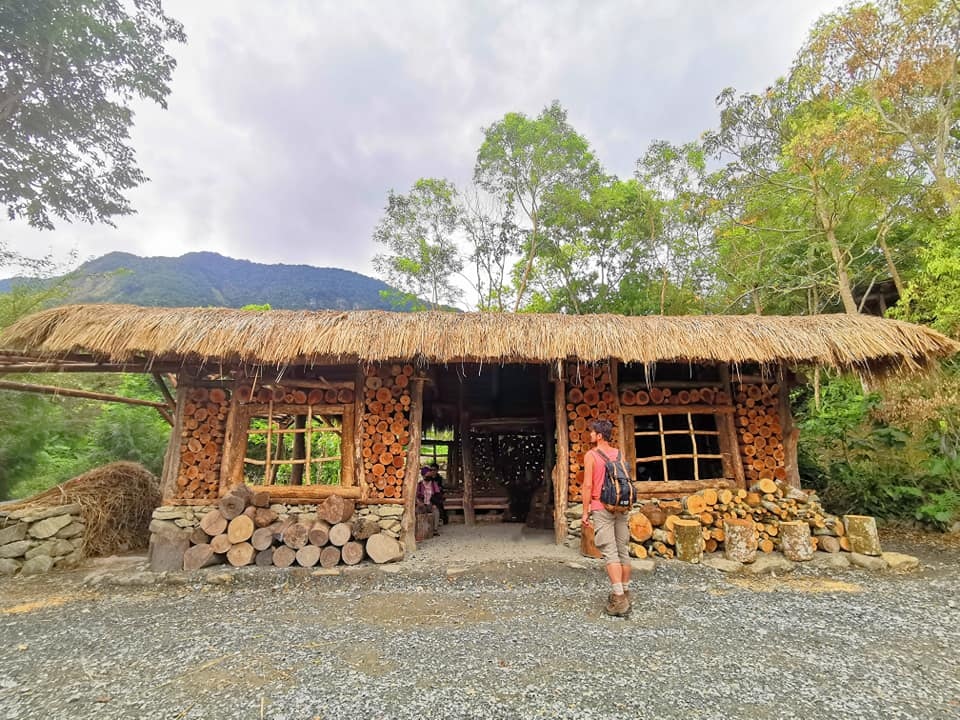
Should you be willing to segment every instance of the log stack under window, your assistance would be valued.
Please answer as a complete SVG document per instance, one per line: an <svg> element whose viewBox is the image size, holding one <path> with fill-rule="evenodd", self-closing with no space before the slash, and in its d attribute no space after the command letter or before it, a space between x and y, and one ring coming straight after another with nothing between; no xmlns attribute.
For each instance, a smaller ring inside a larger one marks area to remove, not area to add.
<svg viewBox="0 0 960 720"><path fill-rule="evenodd" d="M569 460L569 498L573 501L580 500L583 481L583 456L591 447L588 423L598 419L606 419L613 423L613 445L618 445L618 418L619 408L615 385L609 363L604 362L591 365L568 363L565 369L567 411L570 453Z"/></svg>
<svg viewBox="0 0 960 720"><path fill-rule="evenodd" d="M405 447L409 441L409 418L411 399L409 389L414 370L411 364L392 364L384 366L368 366L364 372L364 414L361 424L361 452L368 499L401 499L406 457Z"/></svg>
<svg viewBox="0 0 960 720"><path fill-rule="evenodd" d="M842 520L825 512L816 493L801 491L764 477L748 489L705 489L676 501L654 501L642 504L636 512L643 518L631 516L631 553L637 557L659 556L672 559L676 552L676 523L680 520L695 520L699 522L704 551L713 552L725 549L726 534L729 524L751 527L756 549L763 553L781 550L783 524L799 522L809 524L811 549L826 552L850 551L850 547Z"/></svg>
<svg viewBox="0 0 960 720"><path fill-rule="evenodd" d="M187 401L182 409L182 427L180 435L180 459L176 485L176 496L185 499L215 499L219 492L221 462L226 423L229 407L229 392L224 388L192 387L187 394Z"/></svg>

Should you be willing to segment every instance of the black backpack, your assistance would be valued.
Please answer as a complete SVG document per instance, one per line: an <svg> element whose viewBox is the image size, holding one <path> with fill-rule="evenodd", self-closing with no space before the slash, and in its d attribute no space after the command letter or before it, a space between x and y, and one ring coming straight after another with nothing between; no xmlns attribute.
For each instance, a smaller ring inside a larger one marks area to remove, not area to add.
<svg viewBox="0 0 960 720"><path fill-rule="evenodd" d="M616 460L612 460L597 448L596 452L604 459L605 467L604 477L600 492L600 501L609 512L617 513L630 511L636 500L637 494L626 465L621 456Z"/></svg>

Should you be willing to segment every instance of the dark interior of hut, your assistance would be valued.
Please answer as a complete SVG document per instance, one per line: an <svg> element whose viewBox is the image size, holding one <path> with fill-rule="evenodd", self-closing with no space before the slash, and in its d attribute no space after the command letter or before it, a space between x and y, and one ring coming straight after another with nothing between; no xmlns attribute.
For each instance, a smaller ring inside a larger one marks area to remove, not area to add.
<svg viewBox="0 0 960 720"><path fill-rule="evenodd" d="M421 463L436 462L441 471L447 507L453 522L462 518L464 479L468 472L472 478L474 508L477 521L523 522L536 527L553 527L544 480L553 464L552 385L547 383L546 367L530 365L463 364L434 367L424 391L423 412L424 437L421 450Z"/></svg>

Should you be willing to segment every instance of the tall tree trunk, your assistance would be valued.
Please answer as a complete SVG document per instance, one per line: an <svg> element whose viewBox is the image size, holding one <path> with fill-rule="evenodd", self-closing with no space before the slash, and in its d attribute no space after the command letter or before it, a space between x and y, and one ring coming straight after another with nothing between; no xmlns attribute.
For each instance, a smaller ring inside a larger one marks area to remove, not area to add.
<svg viewBox="0 0 960 720"><path fill-rule="evenodd" d="M888 221L884 221L878 231L877 242L883 253L888 269L898 291L898 295L902 296L904 293L904 285L893 258L892 253L885 239L890 227Z"/></svg>
<svg viewBox="0 0 960 720"><path fill-rule="evenodd" d="M518 312L522 301L522 297L527 286L532 267L536 254L536 250L539 226L537 213L535 209L531 214L532 229L531 234L530 247L527 260L517 293L516 301L513 312Z"/></svg>
<svg viewBox="0 0 960 720"><path fill-rule="evenodd" d="M835 226L829 212L825 206L819 190L814 184L814 196L817 216L826 235L835 266L838 288L846 313L855 315L859 313L853 294L846 262L843 251L836 236Z"/></svg>
<svg viewBox="0 0 960 720"><path fill-rule="evenodd" d="M665 315L665 299L668 283L668 272L665 268L663 271L663 277L661 285L660 300L660 315Z"/></svg>

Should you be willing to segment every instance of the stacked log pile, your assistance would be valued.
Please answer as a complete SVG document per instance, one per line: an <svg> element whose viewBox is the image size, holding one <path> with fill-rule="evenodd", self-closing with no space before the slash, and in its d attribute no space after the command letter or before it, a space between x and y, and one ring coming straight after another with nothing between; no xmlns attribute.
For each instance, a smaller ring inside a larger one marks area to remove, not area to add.
<svg viewBox="0 0 960 720"><path fill-rule="evenodd" d="M786 480L785 454L780 416L779 384L739 384L735 390L735 424L738 434L738 440L746 481L750 485L765 477L771 477L778 481Z"/></svg>
<svg viewBox="0 0 960 720"><path fill-rule="evenodd" d="M250 383L239 383L236 389L236 401L241 404L256 403L261 404L274 403L290 405L340 405L352 403L354 399L354 392L351 388L319 387L298 387L295 382L287 385L274 384L264 385L256 388Z"/></svg>
<svg viewBox="0 0 960 720"><path fill-rule="evenodd" d="M408 429L411 398L409 387L415 368L411 365L392 364L388 366L369 366L365 369L364 394L364 416L361 423L361 434L360 439L364 473L370 499L401 499L406 457L404 449L410 438Z"/></svg>
<svg viewBox="0 0 960 720"><path fill-rule="evenodd" d="M180 459L176 493L178 498L191 499L216 498L219 492L220 465L229 401L229 392L223 388L194 387L189 390L187 401L182 409L182 427L180 435Z"/></svg>
<svg viewBox="0 0 960 720"><path fill-rule="evenodd" d="M676 405L701 404L712 405L730 405L730 399L729 394L714 387L707 387L675 390L665 387L638 387L621 389L619 398L621 406Z"/></svg>
<svg viewBox="0 0 960 720"><path fill-rule="evenodd" d="M811 549L826 552L851 551L842 520L825 512L816 494L795 489L764 478L748 489L705 489L676 501L654 500L641 504L629 519L631 535L630 553L639 558L651 556L674 558L677 545L676 526L679 521L695 520L699 523L704 551L711 552L725 549L726 532L732 526L746 526L750 528L758 550L764 553L782 550L782 536L785 526L798 521L809 525ZM579 517L583 506L575 505L568 510L569 517Z"/></svg>
<svg viewBox="0 0 960 720"><path fill-rule="evenodd" d="M591 447L588 424L595 419L607 419L613 423L614 430L613 445L618 443L617 435L619 407L609 363L599 363L592 365L569 363L565 369L567 410L570 454L569 473L569 497L572 502L580 499L583 480L583 456Z"/></svg>
<svg viewBox="0 0 960 720"><path fill-rule="evenodd" d="M386 562L403 556L395 539L383 533L377 522L367 517L354 518L354 501L333 495L318 506L315 514L281 517L271 506L267 492L253 492L246 486L240 485L222 497L215 508L206 513L190 534L190 545L183 555L183 570L190 571L225 562L235 567L251 565L285 567L293 566L330 568L339 564L356 565L367 555L376 562Z"/></svg>

